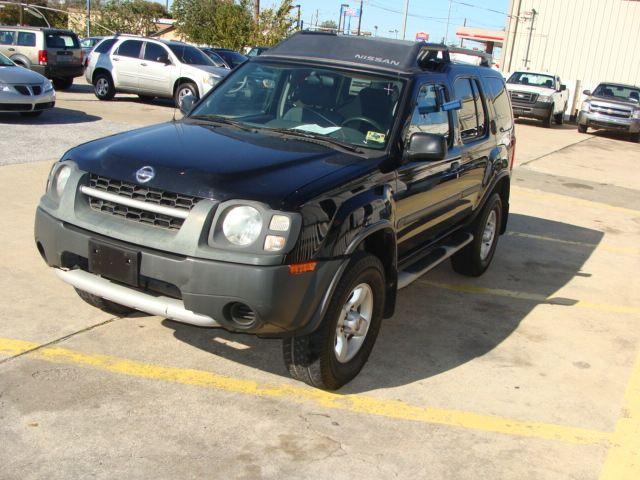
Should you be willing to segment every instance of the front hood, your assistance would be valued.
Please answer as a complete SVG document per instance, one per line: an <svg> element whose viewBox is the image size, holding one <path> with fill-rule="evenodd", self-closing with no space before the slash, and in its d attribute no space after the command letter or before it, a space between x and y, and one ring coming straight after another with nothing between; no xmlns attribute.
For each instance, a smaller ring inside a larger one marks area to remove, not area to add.
<svg viewBox="0 0 640 480"><path fill-rule="evenodd" d="M221 77L223 77L227 75L230 71L229 69L212 66L200 65L191 65L193 68L217 75Z"/></svg>
<svg viewBox="0 0 640 480"><path fill-rule="evenodd" d="M517 84L512 84L506 83L507 90L512 91L517 91L530 93L534 93L542 95L549 95L554 93L556 91L552 88L549 88L537 86Z"/></svg>
<svg viewBox="0 0 640 480"><path fill-rule="evenodd" d="M304 186L342 170L353 170L353 165L363 167L373 162L358 156L341 152L325 146L278 135L244 131L233 128L182 122L170 122L110 136L81 145L67 152L64 157L77 163L81 170L137 184L136 172L145 165L155 168L155 178L144 184L169 191L220 200L243 199L264 202L275 208L282 208L287 197L304 198L299 190Z"/></svg>
<svg viewBox="0 0 640 480"><path fill-rule="evenodd" d="M42 84L46 79L45 77L35 72L25 68L17 66L12 66L8 67L0 67L0 82L11 84Z"/></svg>
<svg viewBox="0 0 640 480"><path fill-rule="evenodd" d="M636 108L640 108L640 104L636 103L636 102L617 100L610 97L591 96L587 99L591 102L595 102L599 105L607 106L609 105L618 107L622 106L623 107L627 107L630 111Z"/></svg>

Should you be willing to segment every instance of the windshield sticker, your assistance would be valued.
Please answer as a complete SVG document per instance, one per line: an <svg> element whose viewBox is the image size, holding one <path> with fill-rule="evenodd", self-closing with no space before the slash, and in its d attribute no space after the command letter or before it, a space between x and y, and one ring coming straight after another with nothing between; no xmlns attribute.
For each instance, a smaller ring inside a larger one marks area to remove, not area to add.
<svg viewBox="0 0 640 480"><path fill-rule="evenodd" d="M349 91L349 95L357 95L362 89L370 86L372 82L366 79L352 78L350 84Z"/></svg>
<svg viewBox="0 0 640 480"><path fill-rule="evenodd" d="M366 141L369 142L369 141L377 143L384 143L385 141L386 135L383 133L381 133L373 131L368 131L366 135Z"/></svg>
<svg viewBox="0 0 640 480"><path fill-rule="evenodd" d="M324 135L328 135L342 128L338 126L332 127L322 127L317 124L307 124L303 125L299 125L291 130L297 130Z"/></svg>

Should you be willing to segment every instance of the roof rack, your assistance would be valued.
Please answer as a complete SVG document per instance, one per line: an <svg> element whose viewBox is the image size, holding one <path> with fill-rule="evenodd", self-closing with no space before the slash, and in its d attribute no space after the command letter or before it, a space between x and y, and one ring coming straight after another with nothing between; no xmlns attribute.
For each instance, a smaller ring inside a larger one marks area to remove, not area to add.
<svg viewBox="0 0 640 480"><path fill-rule="evenodd" d="M444 44L424 43L418 55L417 61L419 66L423 68L427 68L431 65L435 64L452 63L451 54L462 54L472 56L480 57L480 65L486 67L491 67L492 61L492 57L490 54L476 50L467 49L456 47L451 47Z"/></svg>

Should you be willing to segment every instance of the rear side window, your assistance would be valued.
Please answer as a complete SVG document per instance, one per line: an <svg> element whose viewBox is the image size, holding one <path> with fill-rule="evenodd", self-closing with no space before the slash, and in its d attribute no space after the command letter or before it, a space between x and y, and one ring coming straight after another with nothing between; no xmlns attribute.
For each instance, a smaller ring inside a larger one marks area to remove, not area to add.
<svg viewBox="0 0 640 480"><path fill-rule="evenodd" d="M113 38L111 39L107 39L98 44L94 51L103 54L101 53L106 53L110 51L114 44L116 43L117 39Z"/></svg>
<svg viewBox="0 0 640 480"><path fill-rule="evenodd" d="M501 79L493 77L489 77L484 79L487 89L487 96L491 101L493 103L496 115L495 119L498 130L504 131L510 130L513 126L512 110L506 89L504 83Z"/></svg>
<svg viewBox="0 0 640 480"><path fill-rule="evenodd" d="M13 31L6 31L0 30L0 45L12 45L14 40L15 32Z"/></svg>
<svg viewBox="0 0 640 480"><path fill-rule="evenodd" d="M45 33L46 42L46 46L50 48L78 48L80 47L78 39L74 34L62 32L55 32L51 33Z"/></svg>
<svg viewBox="0 0 640 480"><path fill-rule="evenodd" d="M467 78L457 79L454 85L455 97L461 101L462 107L458 112L460 131L463 143L467 143L483 136L485 132L486 120L486 114L477 81Z"/></svg>
<svg viewBox="0 0 640 480"><path fill-rule="evenodd" d="M116 52L117 55L128 57L138 58L141 50L142 45L142 41L131 40L127 40L121 44L118 48Z"/></svg>
<svg viewBox="0 0 640 480"><path fill-rule="evenodd" d="M31 32L19 32L18 35L17 45L21 46L32 47L36 46L36 37L35 33Z"/></svg>

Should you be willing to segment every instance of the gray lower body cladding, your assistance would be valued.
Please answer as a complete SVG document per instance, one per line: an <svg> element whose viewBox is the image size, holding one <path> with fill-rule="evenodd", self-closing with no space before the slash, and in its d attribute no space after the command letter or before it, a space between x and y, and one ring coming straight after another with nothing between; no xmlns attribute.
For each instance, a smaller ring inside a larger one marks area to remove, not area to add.
<svg viewBox="0 0 640 480"><path fill-rule="evenodd" d="M213 319L226 329L264 335L287 336L308 329L310 325L316 322L328 292L343 260L339 259L318 262L315 271L296 275L291 274L287 265L264 266L242 264L186 257L130 244L105 237L60 221L38 208L35 221L35 240L47 264L55 268L87 268L90 240L99 240L113 245L140 251L140 286L138 290L144 293L160 294L168 292L181 300L187 310ZM231 319L230 306L235 303L242 303L255 312L256 321L248 328L240 326Z"/></svg>

